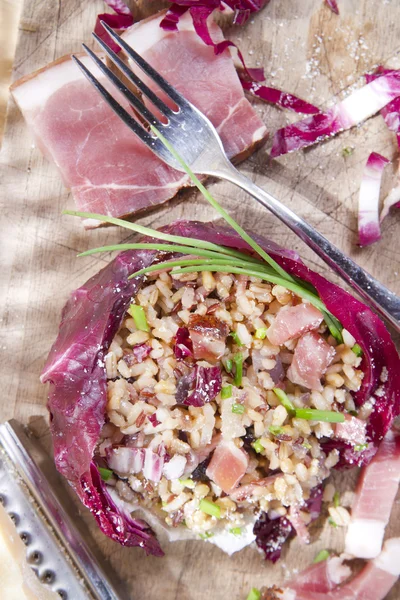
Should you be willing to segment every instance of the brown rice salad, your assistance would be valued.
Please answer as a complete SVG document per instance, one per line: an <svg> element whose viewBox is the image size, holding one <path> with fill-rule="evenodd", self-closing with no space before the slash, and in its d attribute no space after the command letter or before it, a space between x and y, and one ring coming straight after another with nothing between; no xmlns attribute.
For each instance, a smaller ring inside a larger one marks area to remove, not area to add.
<svg viewBox="0 0 400 600"><path fill-rule="evenodd" d="M252 277L207 272L174 274L163 272L149 276L127 313L106 357L108 385L107 417L96 452L96 458L109 488L133 508L151 512L166 528L177 529L208 539L220 532L252 541L252 525L262 511L271 519L286 515L299 534L311 518L305 507L311 491L327 478L339 459L338 450L323 451L324 442L333 437L342 439L356 446L365 447L365 422L373 407L367 401L354 417L355 406L350 391L359 390L363 375L359 367L361 359L355 349L356 341L347 330L342 331L344 343L339 345L329 332L318 310L280 285L272 285ZM331 422L333 417L345 415L345 422ZM321 419L328 414L328 422Z"/></svg>

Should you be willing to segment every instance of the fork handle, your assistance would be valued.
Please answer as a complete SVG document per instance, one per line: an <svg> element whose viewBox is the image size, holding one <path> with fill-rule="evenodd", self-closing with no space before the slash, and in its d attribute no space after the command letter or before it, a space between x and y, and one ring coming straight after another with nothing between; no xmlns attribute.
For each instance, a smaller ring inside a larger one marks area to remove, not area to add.
<svg viewBox="0 0 400 600"><path fill-rule="evenodd" d="M368 303L400 333L400 298L374 278L317 231L309 224L269 193L256 185L249 179L241 173L231 164L227 162L214 170L212 174L232 182L255 198L261 205L268 209L301 238L308 246L364 299Z"/></svg>

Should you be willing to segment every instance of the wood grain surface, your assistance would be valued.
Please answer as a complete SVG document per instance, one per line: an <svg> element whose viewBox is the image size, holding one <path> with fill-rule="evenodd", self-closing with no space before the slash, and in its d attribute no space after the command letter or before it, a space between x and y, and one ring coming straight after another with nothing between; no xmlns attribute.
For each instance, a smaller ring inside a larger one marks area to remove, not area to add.
<svg viewBox="0 0 400 600"><path fill-rule="evenodd" d="M0 421L15 417L31 427L49 448L45 387L38 381L48 350L56 335L62 306L70 293L110 259L107 255L76 259L77 251L122 240L123 232L111 228L85 233L77 220L61 215L62 209L73 207L71 195L64 187L55 167L44 158L35 146L16 105L10 100L1 157L1 285L0 294L1 328L0 353L2 395ZM334 16L321 0L274 0L242 29L231 28L225 33L240 45L249 63L266 66L269 82L325 107L363 81L363 73L380 63L400 68L400 2L396 0L340 0L341 17ZM394 160L385 175L383 194L395 184L397 163L396 141L379 115L359 127L308 150L272 161L268 154L270 143L240 167L258 184L270 190L389 287L400 294L399 210L384 222L381 242L360 251L356 245L356 208L363 167L370 151L377 151ZM323 518L313 529L312 544L304 548L295 539L276 566L264 562L259 554L250 548L230 559L213 546L199 542L182 542L167 546L164 560L145 556L140 549L124 549L102 536L88 512L81 508L83 528L125 584L124 600L167 600L244 599L250 587L282 582L288 571L304 568L321 548L343 549L343 530L333 530ZM79 49L81 41L89 41L96 14L104 9L102 1L60 0L25 0L20 23L13 78L22 76L65 54ZM243 226L299 251L311 267L334 279L317 258L284 226L230 184L210 182L212 192ZM158 226L182 217L213 220L217 217L196 191L188 191L140 219L143 224ZM299 117L256 101L256 106L271 132ZM352 489L357 473L334 476L341 491ZM387 535L400 535L400 508L398 500ZM64 485L63 496L75 506L72 493ZM400 583L387 598L400 599ZM157 6L155 1L144 3L147 14ZM353 147L353 153L344 159L342 149Z"/></svg>

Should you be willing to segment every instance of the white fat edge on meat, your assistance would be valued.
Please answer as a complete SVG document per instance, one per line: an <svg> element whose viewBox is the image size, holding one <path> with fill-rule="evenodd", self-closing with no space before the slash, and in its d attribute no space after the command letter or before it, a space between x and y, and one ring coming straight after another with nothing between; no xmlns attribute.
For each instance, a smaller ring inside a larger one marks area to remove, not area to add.
<svg viewBox="0 0 400 600"><path fill-rule="evenodd" d="M374 559L374 565L380 569L390 574L395 577L400 577L400 538L393 538L386 540L382 551L378 557Z"/></svg>
<svg viewBox="0 0 400 600"><path fill-rule="evenodd" d="M385 528L385 522L371 519L354 519L349 525L347 530L345 542L345 552L355 557L360 558L369 559L377 557L381 551Z"/></svg>
<svg viewBox="0 0 400 600"><path fill-rule="evenodd" d="M30 114L42 109L45 105L48 99L58 90L68 84L80 80L85 81L85 77L76 64L69 57L56 64L51 64L41 72L21 84L13 89L12 93L17 103L26 118ZM85 55L79 57L81 61L93 74L98 79L104 79L103 75L92 59Z"/></svg>
<svg viewBox="0 0 400 600"><path fill-rule="evenodd" d="M352 572L350 567L342 563L349 558L347 555L343 554L340 556L334 556L327 559L327 566L328 576L331 581L337 586L350 577Z"/></svg>
<svg viewBox="0 0 400 600"><path fill-rule="evenodd" d="M154 511L124 500L119 495L117 491L108 486L107 490L116 506L127 513L134 513L134 517L136 516L145 520L154 531L161 544L169 542L188 540L195 540L200 541L199 534L184 527L179 527L173 528L166 525ZM241 535L236 535L231 533L224 526L219 529L214 529L212 537L203 540L213 544L219 548L230 556L235 553L250 545L254 542L256 537L253 533L254 524L257 519L257 515L249 515L246 519L246 523L241 529Z"/></svg>

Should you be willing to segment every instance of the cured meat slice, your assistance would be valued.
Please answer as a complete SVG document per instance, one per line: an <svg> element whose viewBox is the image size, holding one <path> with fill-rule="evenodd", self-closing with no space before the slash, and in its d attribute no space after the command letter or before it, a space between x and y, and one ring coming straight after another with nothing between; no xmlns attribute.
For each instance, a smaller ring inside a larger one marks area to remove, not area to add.
<svg viewBox="0 0 400 600"><path fill-rule="evenodd" d="M352 518L346 535L345 548L346 553L361 558L375 558L381 550L385 528L389 520L393 504L398 490L400 479L400 432L389 431L383 440L376 454L369 465L364 468L358 483L356 496L352 509Z"/></svg>
<svg viewBox="0 0 400 600"><path fill-rule="evenodd" d="M57 165L66 186L72 190L77 207L80 211L95 212L120 218L162 203L173 197L181 187L189 185L187 176L165 165L146 147L114 113L87 81L70 57L66 56L27 77L22 78L13 85L12 92L43 153ZM189 14L182 18L179 32L164 31L159 26L163 13L132 26L124 35L127 41L193 103L208 116L220 133L225 149L230 157L244 158L266 137L266 128L245 97L228 50L216 56L213 49L205 45L196 34ZM105 80L88 57L82 57L83 61L98 78ZM209 27L216 41L223 39L222 31L212 22ZM98 222L85 222L88 227L98 226Z"/></svg>
<svg viewBox="0 0 400 600"><path fill-rule="evenodd" d="M332 586L330 576L326 577L323 566L307 569L305 580L300 573L301 586L297 586L297 578L284 589L273 588L273 599L280 600L383 600L396 582L400 574L400 563L398 559L400 550L400 538L393 538L386 541L383 549L377 558L368 562L364 568L350 581L341 585ZM318 577L318 586L314 577ZM342 574L346 579L346 572Z"/></svg>

